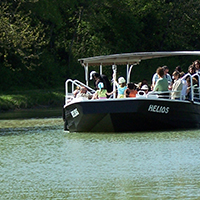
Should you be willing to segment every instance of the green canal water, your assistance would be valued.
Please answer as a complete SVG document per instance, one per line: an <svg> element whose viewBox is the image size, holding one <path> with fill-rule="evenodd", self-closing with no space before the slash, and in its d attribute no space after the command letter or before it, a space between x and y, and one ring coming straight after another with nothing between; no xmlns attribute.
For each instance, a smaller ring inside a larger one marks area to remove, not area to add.
<svg viewBox="0 0 200 200"><path fill-rule="evenodd" d="M0 186L0 199L11 199L15 200L36 199L118 199L200 199L200 130L165 132L132 133L120 134L108 134L70 133L63 130L63 122L61 116L52 118L30 119L4 119L0 120Z"/></svg>

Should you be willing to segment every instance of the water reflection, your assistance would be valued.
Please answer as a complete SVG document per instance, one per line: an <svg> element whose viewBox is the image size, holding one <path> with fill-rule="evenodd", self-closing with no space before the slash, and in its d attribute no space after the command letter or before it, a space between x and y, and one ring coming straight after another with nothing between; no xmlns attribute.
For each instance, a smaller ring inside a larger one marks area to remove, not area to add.
<svg viewBox="0 0 200 200"><path fill-rule="evenodd" d="M63 123L61 118L52 118L50 119L8 120L0 121L0 134L8 137L0 137L0 147L1 155L0 164L1 168L0 185L1 189L0 194L2 199L146 199L198 199L199 193L200 139L199 130L188 131L140 133L128 134L103 134L71 133L63 131Z"/></svg>

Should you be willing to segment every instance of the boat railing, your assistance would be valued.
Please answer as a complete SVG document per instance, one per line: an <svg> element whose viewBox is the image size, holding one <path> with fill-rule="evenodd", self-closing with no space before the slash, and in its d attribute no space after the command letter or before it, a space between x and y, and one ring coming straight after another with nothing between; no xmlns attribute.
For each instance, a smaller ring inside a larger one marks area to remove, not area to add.
<svg viewBox="0 0 200 200"><path fill-rule="evenodd" d="M160 92L151 91L147 94L137 94L136 97L149 98L161 98L166 99L185 100L195 102L200 102L200 78L200 74L197 73L192 75L188 73L181 78L181 80L189 81L191 86L190 87L190 95L186 94L184 95L182 94L182 90L171 90ZM73 92L75 91L75 87L84 87L88 89L89 94L92 94L96 91L85 84L78 80L67 79L65 83L65 104L67 104L73 100L74 98ZM194 78L196 78L197 82L196 84L192 84L194 83Z"/></svg>
<svg viewBox="0 0 200 200"><path fill-rule="evenodd" d="M195 102L200 102L200 74L198 73L196 73L192 75L190 73L186 73L181 79L183 85L183 79L185 82L185 86L186 88L184 93L182 89L180 90L170 90L161 92L157 92L153 91L149 92L146 96L148 98L159 98L170 99L181 100L185 100ZM188 82L189 84L191 86L188 86ZM188 89L188 90L186 93L186 89Z"/></svg>
<svg viewBox="0 0 200 200"><path fill-rule="evenodd" d="M152 97L159 98L170 99L171 97L171 91L161 91L163 92L159 91L153 91L149 92L146 96L148 98L154 98Z"/></svg>
<svg viewBox="0 0 200 200"><path fill-rule="evenodd" d="M67 79L65 83L65 104L67 104L73 100L74 99L74 95L73 92L75 91L75 87L79 87L79 88L83 87L87 88L88 92L91 94L95 92L96 91L85 84L78 80Z"/></svg>

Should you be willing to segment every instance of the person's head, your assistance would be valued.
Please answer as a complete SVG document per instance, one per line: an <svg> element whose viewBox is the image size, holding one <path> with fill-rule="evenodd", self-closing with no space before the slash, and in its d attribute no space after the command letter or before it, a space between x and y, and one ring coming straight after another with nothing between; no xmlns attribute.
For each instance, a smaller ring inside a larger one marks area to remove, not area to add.
<svg viewBox="0 0 200 200"><path fill-rule="evenodd" d="M197 61L194 61L193 66L194 64L195 69L198 71L200 68L200 61L199 60L195 60Z"/></svg>
<svg viewBox="0 0 200 200"><path fill-rule="evenodd" d="M175 71L182 72L182 70L180 66L177 66L175 69Z"/></svg>
<svg viewBox="0 0 200 200"><path fill-rule="evenodd" d="M125 77L119 77L118 80L119 85L123 86L121 87L125 86L126 82L127 81L123 78Z"/></svg>
<svg viewBox="0 0 200 200"><path fill-rule="evenodd" d="M141 88L141 90L145 92L146 93L148 93L149 89L147 85L143 85Z"/></svg>
<svg viewBox="0 0 200 200"><path fill-rule="evenodd" d="M194 65L190 65L188 68L188 73L193 74L195 73L195 69Z"/></svg>
<svg viewBox="0 0 200 200"><path fill-rule="evenodd" d="M173 76L175 80L179 79L180 75L179 71L174 71L172 75Z"/></svg>
<svg viewBox="0 0 200 200"><path fill-rule="evenodd" d="M90 80L93 80L91 79L96 80L100 77L100 74L95 71L91 71L90 74Z"/></svg>
<svg viewBox="0 0 200 200"><path fill-rule="evenodd" d="M169 72L169 68L166 66L161 67L163 68L164 74L165 75Z"/></svg>
<svg viewBox="0 0 200 200"><path fill-rule="evenodd" d="M82 93L86 94L87 92L87 88L83 87L81 87L80 92L81 93Z"/></svg>
<svg viewBox="0 0 200 200"><path fill-rule="evenodd" d="M90 80L94 79L94 77L96 73L96 71L91 71L90 74Z"/></svg>
<svg viewBox="0 0 200 200"><path fill-rule="evenodd" d="M161 79L164 75L164 71L162 67L158 67L156 71L156 72Z"/></svg>
<svg viewBox="0 0 200 200"><path fill-rule="evenodd" d="M103 82L99 82L98 85L97 85L99 90L104 89L104 85Z"/></svg>
<svg viewBox="0 0 200 200"><path fill-rule="evenodd" d="M143 79L142 81L142 85L148 85L148 83L147 79Z"/></svg>
<svg viewBox="0 0 200 200"><path fill-rule="evenodd" d="M135 90L136 88L135 84L131 82L127 84L127 87L131 90L135 89L133 90Z"/></svg>

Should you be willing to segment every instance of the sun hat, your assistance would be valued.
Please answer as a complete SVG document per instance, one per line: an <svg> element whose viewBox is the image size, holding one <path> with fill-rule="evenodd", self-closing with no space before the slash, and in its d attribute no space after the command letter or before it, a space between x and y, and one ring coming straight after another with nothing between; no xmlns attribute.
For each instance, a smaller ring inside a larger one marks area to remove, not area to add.
<svg viewBox="0 0 200 200"><path fill-rule="evenodd" d="M90 74L90 80L94 79L93 78L93 74L98 73L95 71L91 71Z"/></svg>
<svg viewBox="0 0 200 200"><path fill-rule="evenodd" d="M141 90L148 90L149 89L147 85L143 85L141 88Z"/></svg>
<svg viewBox="0 0 200 200"><path fill-rule="evenodd" d="M99 90L100 89L104 88L104 86L103 82L99 82L97 86L98 86Z"/></svg>
<svg viewBox="0 0 200 200"><path fill-rule="evenodd" d="M119 77L118 82L119 84L124 83L127 81L123 78L125 77Z"/></svg>

